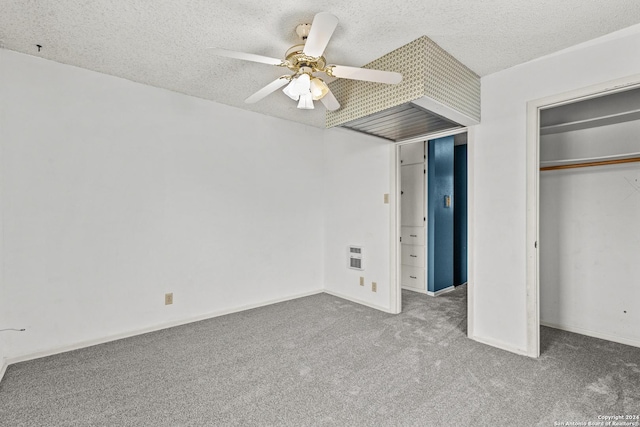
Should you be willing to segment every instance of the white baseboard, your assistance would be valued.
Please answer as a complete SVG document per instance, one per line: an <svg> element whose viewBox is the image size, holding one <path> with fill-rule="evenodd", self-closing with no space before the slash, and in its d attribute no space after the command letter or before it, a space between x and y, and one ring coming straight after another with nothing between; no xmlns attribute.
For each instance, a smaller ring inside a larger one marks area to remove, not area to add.
<svg viewBox="0 0 640 427"><path fill-rule="evenodd" d="M370 303L359 299L354 297L348 296L339 292L332 291L324 289L324 293L343 299L362 305L382 311L388 313L393 313L389 308Z"/></svg>
<svg viewBox="0 0 640 427"><path fill-rule="evenodd" d="M480 343L484 344L504 350L513 353L524 356L530 356L526 350L515 347L496 339L484 337L472 336L471 339Z"/></svg>
<svg viewBox="0 0 640 427"><path fill-rule="evenodd" d="M402 286L401 288L402 290L406 290L422 294L427 294L427 291L424 289L420 289L406 286Z"/></svg>
<svg viewBox="0 0 640 427"><path fill-rule="evenodd" d="M450 292L454 290L455 290L455 286L452 285L448 287L435 292L433 292L427 291L426 294L430 296L436 296Z"/></svg>
<svg viewBox="0 0 640 427"><path fill-rule="evenodd" d="M582 328L556 324L548 322L541 321L539 325L574 333L575 333L601 339L636 347L640 347L640 341L623 337L598 332Z"/></svg>
<svg viewBox="0 0 640 427"><path fill-rule="evenodd" d="M169 322L153 326L104 337L92 340L84 341L51 349L30 353L8 358L4 362L3 375L7 365L49 356L105 343L134 336L156 331L182 325L247 310L313 295L323 293L322 289L292 295L285 297L218 311L185 319Z"/></svg>
<svg viewBox="0 0 640 427"><path fill-rule="evenodd" d="M0 382L1 382L5 374L8 364L6 361L7 360L3 358L0 362Z"/></svg>

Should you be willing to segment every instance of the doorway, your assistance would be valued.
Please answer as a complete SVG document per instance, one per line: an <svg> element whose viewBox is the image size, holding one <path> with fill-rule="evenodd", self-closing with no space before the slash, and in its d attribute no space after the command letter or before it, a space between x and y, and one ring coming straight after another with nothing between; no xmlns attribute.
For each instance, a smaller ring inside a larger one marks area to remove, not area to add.
<svg viewBox="0 0 640 427"><path fill-rule="evenodd" d="M397 157L398 209L397 220L398 232L397 283L398 312L401 311L401 289L434 296L453 291L456 286L466 284L468 275L467 232L468 228L467 197L468 180L467 165L467 128L425 136L420 139L397 144L395 148Z"/></svg>

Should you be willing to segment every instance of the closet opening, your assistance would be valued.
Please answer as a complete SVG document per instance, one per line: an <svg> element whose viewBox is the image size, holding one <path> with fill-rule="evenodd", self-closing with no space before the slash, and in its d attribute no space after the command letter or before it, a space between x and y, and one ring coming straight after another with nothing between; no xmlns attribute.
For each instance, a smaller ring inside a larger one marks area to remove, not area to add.
<svg viewBox="0 0 640 427"><path fill-rule="evenodd" d="M433 311L433 316L445 316L444 312L438 315L438 306L443 304L445 298L455 308L451 313L456 324L461 324L467 313L467 259L468 224L467 201L468 194L467 151L467 129L459 129L447 133L424 137L420 140L398 144L399 196L400 257L399 264L401 311L411 307L421 307Z"/></svg>
<svg viewBox="0 0 640 427"><path fill-rule="evenodd" d="M640 289L637 285L640 274L640 132L640 75L531 102L528 106L527 289L528 354L536 358L550 346L555 345L561 330L624 344L640 347L640 312L635 302L640 300Z"/></svg>
<svg viewBox="0 0 640 427"><path fill-rule="evenodd" d="M546 109L540 111L540 241L540 313L541 337L544 344L548 327L633 345L640 347L640 310L636 307L640 297L640 268L640 87Z"/></svg>

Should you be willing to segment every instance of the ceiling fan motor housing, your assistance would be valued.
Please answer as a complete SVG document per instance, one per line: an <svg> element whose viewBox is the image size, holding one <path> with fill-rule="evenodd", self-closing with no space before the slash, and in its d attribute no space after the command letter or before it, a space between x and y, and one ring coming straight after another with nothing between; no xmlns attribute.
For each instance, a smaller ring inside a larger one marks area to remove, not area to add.
<svg viewBox="0 0 640 427"><path fill-rule="evenodd" d="M309 34L311 28L311 24L306 23L308 24L299 24L296 28L295 30L297 35L299 36L301 40L306 41L307 38Z"/></svg>
<svg viewBox="0 0 640 427"><path fill-rule="evenodd" d="M323 56L317 57L312 57L305 55L303 51L304 47L304 44L300 44L293 46L286 52L285 57L287 63L287 67L296 73L299 72L302 67L309 67L313 72L324 71L326 64L326 60Z"/></svg>

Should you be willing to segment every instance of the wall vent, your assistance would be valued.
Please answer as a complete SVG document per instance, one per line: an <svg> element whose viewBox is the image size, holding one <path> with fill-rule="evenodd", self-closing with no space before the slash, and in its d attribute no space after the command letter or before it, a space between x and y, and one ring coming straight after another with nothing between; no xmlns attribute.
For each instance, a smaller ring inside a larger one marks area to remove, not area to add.
<svg viewBox="0 0 640 427"><path fill-rule="evenodd" d="M362 246L348 246L348 268L359 270L363 270L363 262L362 264L363 259Z"/></svg>

